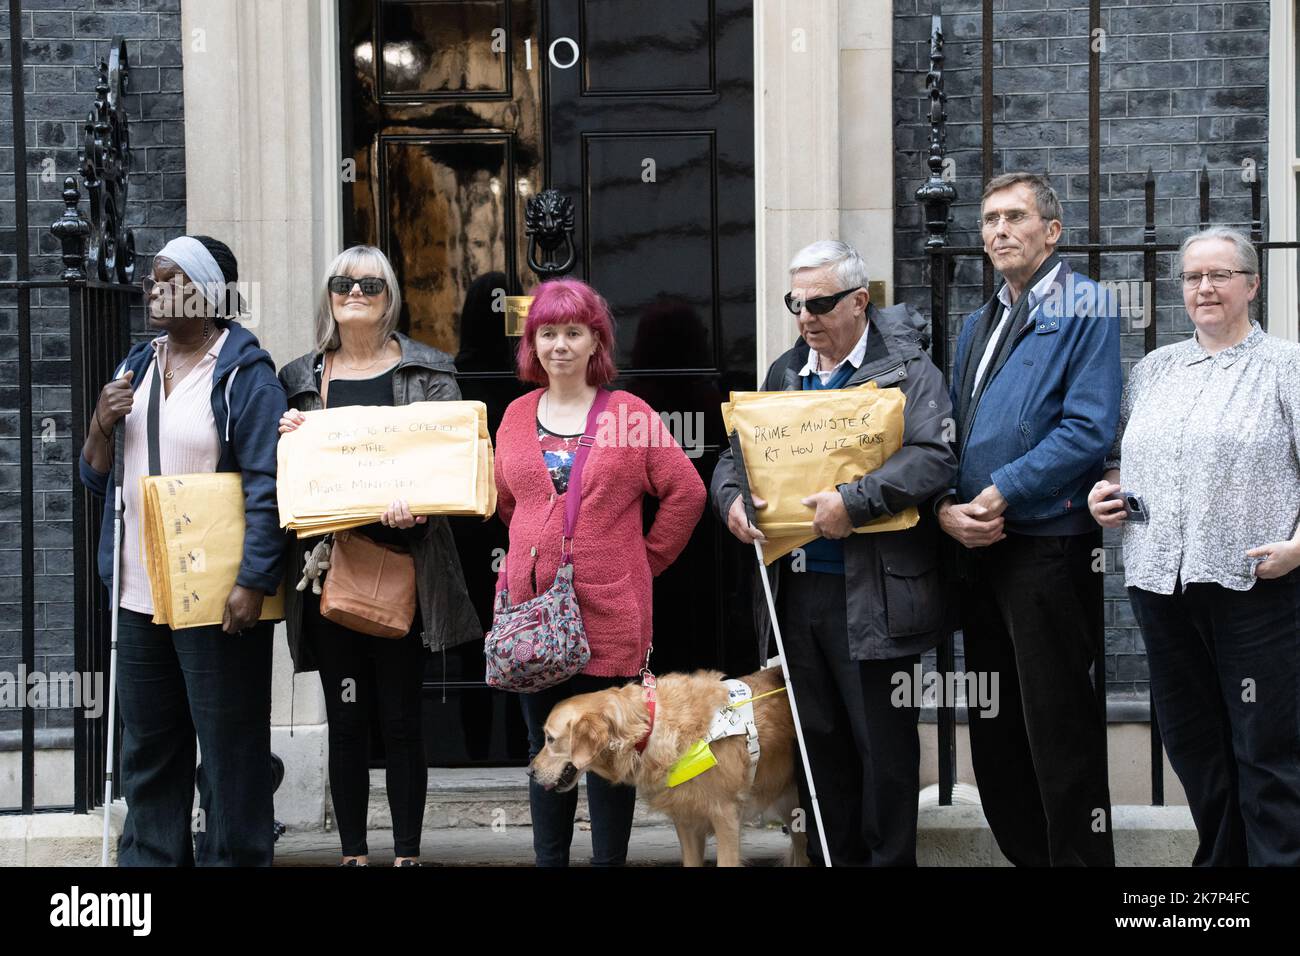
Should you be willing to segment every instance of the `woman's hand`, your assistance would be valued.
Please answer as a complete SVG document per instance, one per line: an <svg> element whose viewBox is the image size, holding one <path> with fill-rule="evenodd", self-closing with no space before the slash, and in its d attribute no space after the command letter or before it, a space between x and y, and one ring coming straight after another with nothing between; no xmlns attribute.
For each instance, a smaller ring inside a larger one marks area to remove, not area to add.
<svg viewBox="0 0 1300 956"><path fill-rule="evenodd" d="M121 378L113 379L103 387L99 396L94 413L100 429L106 431L111 430L119 420L129 414L132 408L134 394L131 384L134 374L134 370L127 370Z"/></svg>
<svg viewBox="0 0 1300 956"><path fill-rule="evenodd" d="M381 517L381 524L387 527L403 529L408 529L416 525L427 523L427 515L413 516L404 498L393 501L388 510Z"/></svg>
<svg viewBox="0 0 1300 956"><path fill-rule="evenodd" d="M222 629L225 634L236 634L254 626L259 620L265 595L261 590L236 585L230 593L223 614Z"/></svg>
<svg viewBox="0 0 1300 956"><path fill-rule="evenodd" d="M1118 493L1121 489L1120 484L1103 480L1095 484L1086 498L1090 512L1099 525L1105 528L1118 528L1127 520L1127 514L1123 501L1119 499L1112 499L1108 496Z"/></svg>
<svg viewBox="0 0 1300 956"><path fill-rule="evenodd" d="M1254 572L1258 579L1272 579L1282 577L1300 565L1300 542L1292 540L1269 543L1246 551L1247 556L1253 558L1263 558L1255 565Z"/></svg>
<svg viewBox="0 0 1300 956"><path fill-rule="evenodd" d="M305 415L302 411L291 408L284 413L279 422L278 432L283 435L296 429L305 421Z"/></svg>

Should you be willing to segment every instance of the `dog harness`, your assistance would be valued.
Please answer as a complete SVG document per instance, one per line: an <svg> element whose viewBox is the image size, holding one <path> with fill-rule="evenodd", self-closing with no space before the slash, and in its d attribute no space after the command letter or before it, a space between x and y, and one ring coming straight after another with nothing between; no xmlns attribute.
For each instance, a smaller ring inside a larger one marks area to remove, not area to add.
<svg viewBox="0 0 1300 956"><path fill-rule="evenodd" d="M728 692L728 702L714 716L709 729L704 738L706 744L731 736L745 735L749 758L748 785L752 787L761 750L754 715L752 690L744 682L737 679L724 679Z"/></svg>
<svg viewBox="0 0 1300 956"><path fill-rule="evenodd" d="M717 740L731 736L745 735L749 761L747 786L752 788L761 751L754 713L753 702L761 697L786 691L784 686L754 698L751 687L737 679L724 679L728 694L728 703L722 706L714 716L705 737L695 743L689 751L669 770L668 787L676 786L702 773L716 765L716 761L708 745Z"/></svg>

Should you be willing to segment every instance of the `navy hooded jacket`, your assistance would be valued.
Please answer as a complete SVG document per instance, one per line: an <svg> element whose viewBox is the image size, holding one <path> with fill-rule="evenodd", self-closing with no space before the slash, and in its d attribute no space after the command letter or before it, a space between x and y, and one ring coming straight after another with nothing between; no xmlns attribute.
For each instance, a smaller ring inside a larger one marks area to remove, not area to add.
<svg viewBox="0 0 1300 956"><path fill-rule="evenodd" d="M263 349L254 335L235 321L218 321L230 331L217 357L210 398L219 441L218 471L240 471L245 499L245 532L242 557L236 584L272 595L280 584L284 538L279 523L276 488L278 423L288 404L270 354ZM105 499L98 551L98 571L103 584L111 585L114 483L111 473L98 472L79 454L79 471L82 484ZM118 379L128 370L133 370L132 388L138 388L155 352L149 341L135 344L113 375Z"/></svg>

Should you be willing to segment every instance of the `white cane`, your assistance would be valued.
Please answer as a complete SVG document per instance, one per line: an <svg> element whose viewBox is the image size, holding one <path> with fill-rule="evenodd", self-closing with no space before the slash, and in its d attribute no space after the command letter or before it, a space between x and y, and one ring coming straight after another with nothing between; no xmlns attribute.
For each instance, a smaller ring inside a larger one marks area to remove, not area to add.
<svg viewBox="0 0 1300 956"><path fill-rule="evenodd" d="M791 710L799 750L812 804L812 811L818 834L825 866L830 869L832 864L815 785L797 707L794 688L788 666L774 601L763 555L761 541L753 542L776 644ZM747 520L751 528L758 529L744 456L737 433L733 430L727 437L732 452L741 492L740 498L746 511Z"/></svg>
<svg viewBox="0 0 1300 956"><path fill-rule="evenodd" d="M809 761L796 702L795 693L788 667L773 597L764 562L761 543L755 540L754 546L759 566L759 574L762 581L789 701L798 744L812 805L812 810L826 867L830 868L832 864L822 819L814 780Z"/></svg>
<svg viewBox="0 0 1300 956"><path fill-rule="evenodd" d="M108 689L109 695L107 717L107 750L105 767L101 866L109 867L110 821L114 773L116 677L120 590L121 534L123 516L124 438L124 423L120 419L114 431L115 439L113 469L115 483L112 572L110 618L110 663Z"/></svg>

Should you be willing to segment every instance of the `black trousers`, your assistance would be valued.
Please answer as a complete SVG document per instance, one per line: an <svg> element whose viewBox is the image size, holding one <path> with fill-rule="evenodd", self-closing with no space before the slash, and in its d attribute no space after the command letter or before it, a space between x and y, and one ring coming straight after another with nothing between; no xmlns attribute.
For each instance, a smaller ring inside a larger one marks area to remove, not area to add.
<svg viewBox="0 0 1300 956"><path fill-rule="evenodd" d="M910 675L919 655L887 660L853 661L849 654L845 581L844 576L805 571L782 574L780 615L783 641L833 866L915 866L919 779L918 708L891 705L892 676L899 671ZM807 831L809 855L814 865L824 864L808 787L801 764L795 769Z"/></svg>
<svg viewBox="0 0 1300 956"><path fill-rule="evenodd" d="M356 632L320 617L318 597L310 596L303 600L304 639L310 641L324 692L328 720L329 784L344 856L368 855L366 824L369 800L370 727L372 711L377 711L385 753L386 788L393 826L395 856L419 857L429 772L423 744L421 691L425 659L419 614L411 631L401 639L380 638Z"/></svg>
<svg viewBox="0 0 1300 956"><path fill-rule="evenodd" d="M635 808L636 787L610 783L594 773L587 772L586 783L593 853L591 864L597 867L625 865ZM536 865L540 867L568 867L578 796L577 787L565 792L547 790L530 777L529 797ZM518 694L528 731L529 759L534 758L545 745L545 722L554 706L569 697L625 685L637 676L607 677L578 674L565 682L538 692Z"/></svg>
<svg viewBox="0 0 1300 956"><path fill-rule="evenodd" d="M264 621L241 635L225 635L219 626L179 629L153 624L149 616L123 608L119 612L117 693L123 727L121 754L121 784L128 811L118 846L118 866L270 866L274 847L270 728L272 657L272 624ZM196 781L196 740L202 756L198 813L193 812Z"/></svg>
<svg viewBox="0 0 1300 956"><path fill-rule="evenodd" d="M1300 865L1300 569L1281 578L1257 581L1249 591L1236 591L1211 583L1176 584L1172 596L1129 588L1130 599L1147 649L1152 693L1161 734L1172 765L1186 791L1200 841L1193 865L1229 866Z"/></svg>
<svg viewBox="0 0 1300 956"><path fill-rule="evenodd" d="M1077 536L1031 536L1012 533L995 545L965 552L962 610L966 671L998 676L999 698L996 716L972 715L968 723L974 770L986 818L1002 852L1013 864L1032 866L1114 866L1107 764L1105 716L1096 698L1089 670L1101 647L1103 574L1093 570L1094 552L1102 543L1100 529Z"/></svg>

